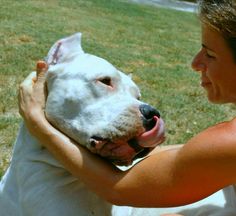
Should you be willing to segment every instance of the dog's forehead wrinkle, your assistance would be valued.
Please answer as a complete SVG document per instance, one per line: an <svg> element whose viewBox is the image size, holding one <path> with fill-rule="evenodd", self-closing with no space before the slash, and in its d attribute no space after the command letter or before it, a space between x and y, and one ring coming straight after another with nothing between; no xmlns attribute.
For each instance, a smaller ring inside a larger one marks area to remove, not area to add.
<svg viewBox="0 0 236 216"><path fill-rule="evenodd" d="M118 73L116 68L110 63L104 59L101 58L90 54L85 54L81 55L74 59L72 64L71 66L78 69L78 68L86 74L91 75L111 75L115 73Z"/></svg>
<svg viewBox="0 0 236 216"><path fill-rule="evenodd" d="M88 54L81 54L75 58L70 64L63 64L63 63L56 65L51 65L49 69L48 76L48 81L50 78L50 81L54 81L53 78L60 79L82 79L88 82L91 82L102 78L107 77L111 78L114 83L119 82L120 78L121 80L121 75L115 67L107 61L96 56L95 56Z"/></svg>

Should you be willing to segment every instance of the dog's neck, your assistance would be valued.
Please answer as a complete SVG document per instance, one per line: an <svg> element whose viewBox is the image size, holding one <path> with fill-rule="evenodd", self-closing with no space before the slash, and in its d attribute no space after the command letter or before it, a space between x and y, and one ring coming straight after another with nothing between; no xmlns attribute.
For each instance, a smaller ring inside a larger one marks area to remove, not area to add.
<svg viewBox="0 0 236 216"><path fill-rule="evenodd" d="M30 134L24 122L23 122L20 128L16 142L14 146L13 155L14 155L13 160L17 160L17 161L21 160L30 161L36 161L46 163L53 166L63 168L63 166L56 160L53 157L47 150L35 137Z"/></svg>

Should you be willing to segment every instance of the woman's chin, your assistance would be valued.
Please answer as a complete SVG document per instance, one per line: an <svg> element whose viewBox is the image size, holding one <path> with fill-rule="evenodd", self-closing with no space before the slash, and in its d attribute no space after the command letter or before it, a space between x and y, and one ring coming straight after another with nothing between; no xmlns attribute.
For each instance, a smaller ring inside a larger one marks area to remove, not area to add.
<svg viewBox="0 0 236 216"><path fill-rule="evenodd" d="M208 94L207 97L208 97L208 101L214 104L222 104L231 103L235 103L236 105L236 100L234 101L229 100L224 98L218 97L217 97L214 95L212 95Z"/></svg>
<svg viewBox="0 0 236 216"><path fill-rule="evenodd" d="M226 103L222 101L213 97L209 97L208 95L208 101L214 104L219 104Z"/></svg>

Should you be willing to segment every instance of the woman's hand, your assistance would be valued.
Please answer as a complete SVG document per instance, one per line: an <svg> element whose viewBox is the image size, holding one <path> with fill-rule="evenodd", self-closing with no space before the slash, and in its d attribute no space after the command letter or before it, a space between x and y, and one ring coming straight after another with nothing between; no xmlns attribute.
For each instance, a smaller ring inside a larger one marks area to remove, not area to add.
<svg viewBox="0 0 236 216"><path fill-rule="evenodd" d="M29 129L30 129L39 118L45 118L44 112L46 97L47 96L45 82L45 75L48 69L48 65L43 61L39 61L36 68L36 72L32 72L20 85L18 99L19 112L24 119Z"/></svg>

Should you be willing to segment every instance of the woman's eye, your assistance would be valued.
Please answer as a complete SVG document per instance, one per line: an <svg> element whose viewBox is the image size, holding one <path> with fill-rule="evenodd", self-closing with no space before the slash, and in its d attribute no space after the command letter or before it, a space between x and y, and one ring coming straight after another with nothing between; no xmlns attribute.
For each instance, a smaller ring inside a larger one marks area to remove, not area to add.
<svg viewBox="0 0 236 216"><path fill-rule="evenodd" d="M209 58L213 58L215 57L209 54L210 53L206 53L206 56Z"/></svg>
<svg viewBox="0 0 236 216"><path fill-rule="evenodd" d="M209 58L216 58L215 54L214 53L210 51L206 51L206 56Z"/></svg>

